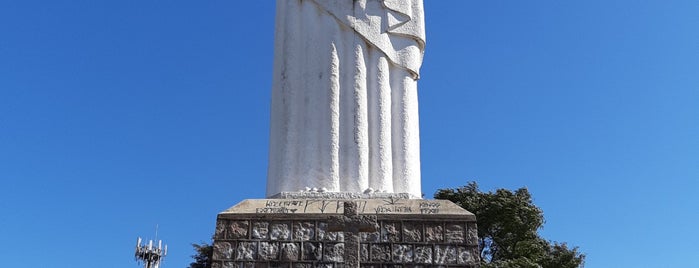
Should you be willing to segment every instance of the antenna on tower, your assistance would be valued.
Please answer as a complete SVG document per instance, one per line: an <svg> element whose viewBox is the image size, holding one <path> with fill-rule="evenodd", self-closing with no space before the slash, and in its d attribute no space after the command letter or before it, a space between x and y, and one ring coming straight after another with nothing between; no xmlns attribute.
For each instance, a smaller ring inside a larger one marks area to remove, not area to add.
<svg viewBox="0 0 699 268"><path fill-rule="evenodd" d="M157 240L158 225L156 225L156 235L157 247L154 246L154 241L150 240L146 243L138 236L136 247L135 254L136 262L143 263L145 268L160 268L161 263L164 258L167 254L167 244L163 248L162 240Z"/></svg>

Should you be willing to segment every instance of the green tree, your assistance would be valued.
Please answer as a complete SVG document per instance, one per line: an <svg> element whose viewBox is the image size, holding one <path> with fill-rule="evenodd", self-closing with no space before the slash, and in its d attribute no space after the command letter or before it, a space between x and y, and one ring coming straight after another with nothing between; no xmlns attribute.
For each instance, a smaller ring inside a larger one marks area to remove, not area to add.
<svg viewBox="0 0 699 268"><path fill-rule="evenodd" d="M584 262L585 255L579 252L577 247L570 248L564 243L549 242L539 236L538 231L544 224L543 211L533 204L531 195L525 187L512 191L505 189L499 189L494 192L481 192L475 182L470 182L465 186L453 189L440 189L434 194L434 199L445 199L453 202L476 215L478 227L479 244L481 251L481 268L506 268L513 267L524 268L528 267L537 268L574 268L581 267Z"/></svg>
<svg viewBox="0 0 699 268"><path fill-rule="evenodd" d="M194 262L190 263L189 268L211 268L211 263L213 252L213 246L203 242L200 244L192 244L196 254L191 256L194 260Z"/></svg>

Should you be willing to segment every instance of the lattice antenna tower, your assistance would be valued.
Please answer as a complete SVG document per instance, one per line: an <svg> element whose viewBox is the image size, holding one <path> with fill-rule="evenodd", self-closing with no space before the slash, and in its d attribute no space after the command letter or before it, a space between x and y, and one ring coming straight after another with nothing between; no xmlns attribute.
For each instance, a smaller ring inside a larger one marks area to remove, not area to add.
<svg viewBox="0 0 699 268"><path fill-rule="evenodd" d="M154 246L154 241L150 240L142 245L142 242L144 242L141 237L138 237L136 247L135 253L135 257L138 262L143 264L145 268L160 268L162 261L167 254L167 244L163 248L162 240L157 240L157 225L156 228L156 233L157 247Z"/></svg>

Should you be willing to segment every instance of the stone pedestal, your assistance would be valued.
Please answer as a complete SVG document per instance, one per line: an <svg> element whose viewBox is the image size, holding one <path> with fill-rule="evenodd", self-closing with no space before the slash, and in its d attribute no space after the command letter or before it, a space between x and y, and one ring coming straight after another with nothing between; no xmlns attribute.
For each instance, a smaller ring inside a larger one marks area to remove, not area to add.
<svg viewBox="0 0 699 268"><path fill-rule="evenodd" d="M360 215L374 215L378 224L375 232L359 233L361 267L477 267L479 255L477 240L476 219L474 215L449 201L441 200L403 199L392 196L378 197L373 198L345 199L322 198L314 199L253 199L245 200L218 215L214 243L213 268L249 267L283 267L288 268L343 267L344 245L344 232L328 232L328 221L333 216L342 215L344 201L354 201Z"/></svg>

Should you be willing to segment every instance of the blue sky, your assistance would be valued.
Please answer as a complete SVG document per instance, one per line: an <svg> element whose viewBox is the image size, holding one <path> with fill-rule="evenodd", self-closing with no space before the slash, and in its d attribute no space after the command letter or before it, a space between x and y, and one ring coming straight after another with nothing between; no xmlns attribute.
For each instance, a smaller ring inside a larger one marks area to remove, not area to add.
<svg viewBox="0 0 699 268"><path fill-rule="evenodd" d="M16 267L30 263L36 267L138 267L132 257L136 237L153 238L156 224L170 251L163 267L186 267L191 260L191 242L209 241L217 213L244 199L264 197L267 156L274 21L274 1L232 1L74 0L70 1L0 0L0 242L3 266ZM438 188L457 187L475 179L484 189L528 187L548 220L542 233L546 238L579 246L587 255L587 267L697 267L699 208L699 74L699 2L694 0L652 1L593 0L589 1L500 1L426 0L427 49L419 86L422 152L423 192L430 197Z"/></svg>

